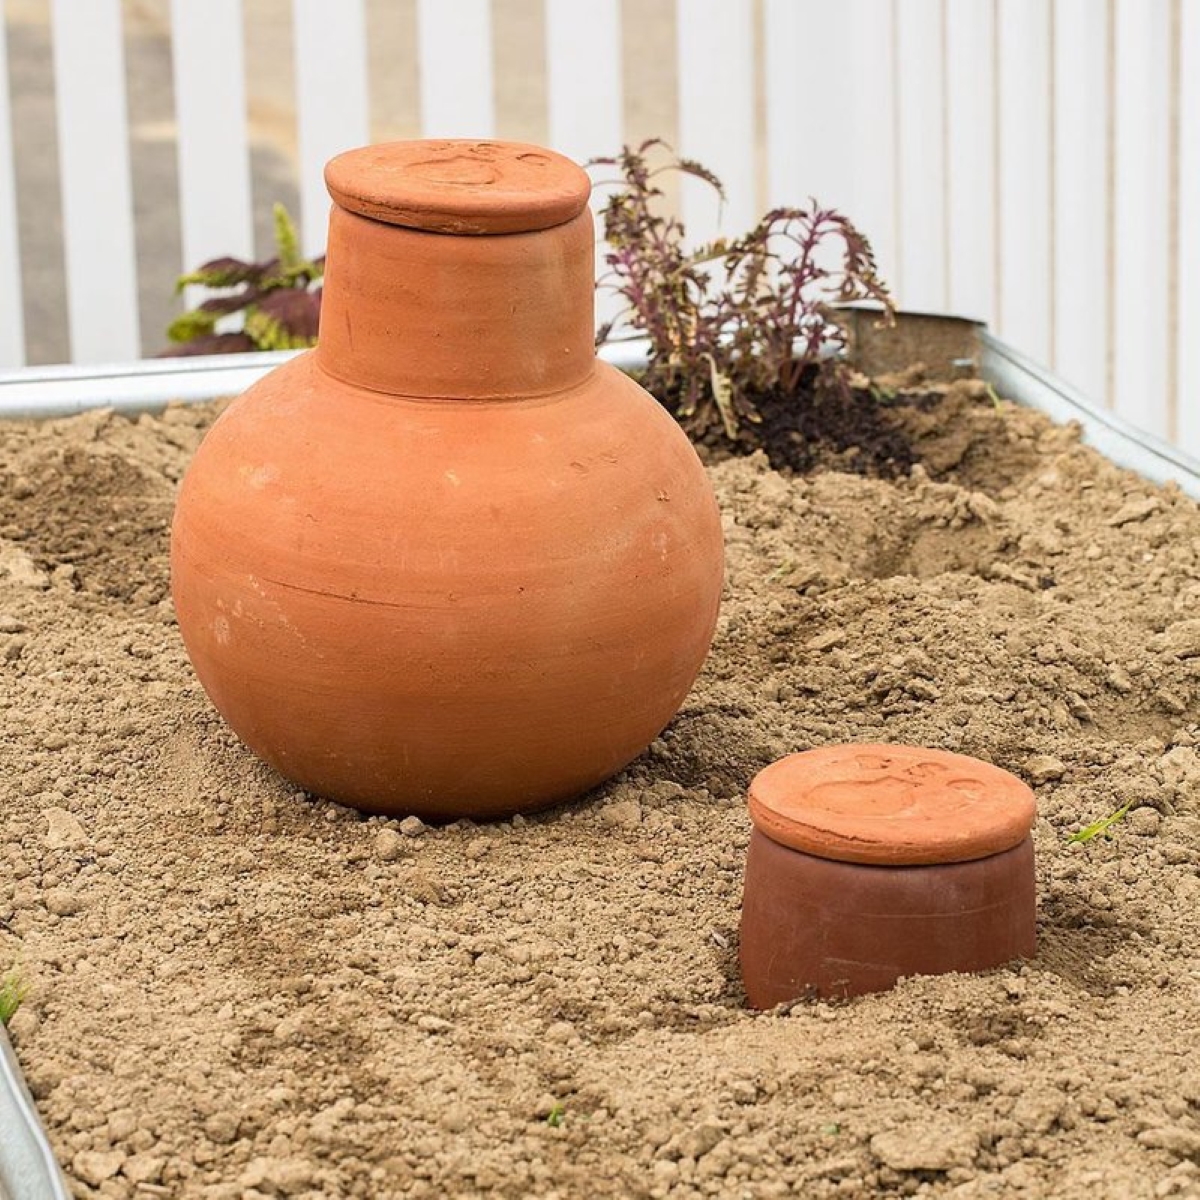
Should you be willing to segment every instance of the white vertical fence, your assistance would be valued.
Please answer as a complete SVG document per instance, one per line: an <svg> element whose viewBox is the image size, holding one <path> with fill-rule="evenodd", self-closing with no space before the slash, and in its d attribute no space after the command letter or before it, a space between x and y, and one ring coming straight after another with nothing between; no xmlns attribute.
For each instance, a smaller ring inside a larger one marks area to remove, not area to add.
<svg viewBox="0 0 1200 1200"><path fill-rule="evenodd" d="M367 40L364 0L339 0L337 20L331 21L328 0L294 0L293 17L301 213L300 236L304 252L315 255L324 252L329 200L323 181L324 162L341 151L369 142L369 110L366 72Z"/></svg>
<svg viewBox="0 0 1200 1200"><path fill-rule="evenodd" d="M1122 415L1165 435L1171 423L1167 393L1167 320L1163 305L1145 303L1147 296L1167 297L1170 192L1168 157L1170 114L1168 92L1170 55L1168 46L1169 0L1115 0L1113 118L1114 122L1113 273L1125 284L1113 294L1114 405Z"/></svg>
<svg viewBox="0 0 1200 1200"><path fill-rule="evenodd" d="M997 152L995 100L996 81L994 0L957 0L945 8L945 128L946 214L945 241L948 291L945 306L948 311L969 314L994 313L997 282Z"/></svg>
<svg viewBox="0 0 1200 1200"><path fill-rule="evenodd" d="M422 134L427 137L491 137L496 134L493 68L491 6L488 0L418 0L419 72Z"/></svg>
<svg viewBox="0 0 1200 1200"><path fill-rule="evenodd" d="M754 54L751 0L677 0L676 21L678 56L679 151L705 165L723 180L726 202L719 208L710 189L701 181L690 177L682 180L682 218L689 231L700 240L716 235L719 221L724 229L741 230L751 225L758 214L757 198L758 188L754 110Z"/></svg>
<svg viewBox="0 0 1200 1200"><path fill-rule="evenodd" d="M998 0L994 44L996 52L997 200L998 294L994 322L1015 344L1038 361L1051 363L1053 338L1051 292L1051 183L1050 28L1052 5L1043 0Z"/></svg>
<svg viewBox="0 0 1200 1200"><path fill-rule="evenodd" d="M0 19L0 365L23 362L25 340L21 282L19 238L17 224L11 109L9 95L6 32L4 22Z"/></svg>
<svg viewBox="0 0 1200 1200"><path fill-rule="evenodd" d="M835 133L852 163L852 186L845 198L833 201L868 233L886 280L896 280L894 287L899 296L902 286L896 276L900 250L900 210L896 127L897 97L901 84L896 37L898 3L881 4L874 0L849 0L851 23L849 46L843 50L843 74L838 94L843 104L853 96L853 116Z"/></svg>
<svg viewBox="0 0 1200 1200"><path fill-rule="evenodd" d="M53 44L69 333L72 356L77 363L137 358L140 351L127 107L119 0L94 0L83 7L70 0L52 0Z"/></svg>
<svg viewBox="0 0 1200 1200"><path fill-rule="evenodd" d="M1175 352L1175 434L1180 444L1200 455L1200 5L1193 0L1186 0L1177 14L1173 34L1178 44L1174 94L1177 103L1174 152L1176 165L1172 183L1176 201L1172 214L1172 227L1177 239L1174 261L1177 267L1170 298L1174 303L1174 321L1170 323L1170 338Z"/></svg>
<svg viewBox="0 0 1200 1200"><path fill-rule="evenodd" d="M945 183L947 176L944 129L945 103L944 7L940 0L911 0L896 7L895 47L898 64L923 64L918 72L902 67L894 100L895 107L898 225L897 287L907 306L926 311L945 311L947 300L946 289L947 257Z"/></svg>
<svg viewBox="0 0 1200 1200"><path fill-rule="evenodd" d="M391 0L149 0L135 7L113 0L48 0L54 76L41 82L14 68L21 26L0 27L0 368L40 361L19 289L38 287L44 258L64 261L71 352L76 361L122 360L139 354L136 280L161 277L165 295L176 272L218 254L248 255L283 178L299 199L299 221L307 250L320 249L328 206L320 168L332 153L367 140L370 128L418 128L427 136L538 137L505 115L526 110L504 100L540 70L534 93L546 101L534 130L575 158L614 153L623 142L662 133L723 178L728 193L719 228L736 233L769 205L804 203L811 196L844 210L869 234L902 307L974 316L1120 414L1200 455L1200 0L650 0L415 0L415 27L396 21ZM131 138L124 89L140 58L124 55L131 22L161 9L173 84L160 118L175 143L179 202L171 260L136 262L130 185ZM46 151L11 121L23 88L54 95L57 115L58 195L34 193L25 161ZM632 95L621 55L640 38L636 21L673 50L655 81L667 98ZM254 62L287 56L287 96L267 104L245 66L255 21L272 27ZM411 86L369 89L368 64L413 61L382 48L387 39L414 33L417 77ZM718 232L718 208L706 189L683 182L680 210L695 237ZM18 245L18 218L45 209L62 213L61 251L50 257L33 237ZM496 38L516 28L532 40L520 55L497 54ZM527 77L511 79L495 64L520 61ZM411 94L417 112L381 108ZM645 124L646 111L668 115L662 128ZM262 155L278 165L264 183Z"/></svg>
<svg viewBox="0 0 1200 1200"><path fill-rule="evenodd" d="M1108 26L1094 0L1057 0L1053 10L1053 122L1054 206L1051 216L1054 233L1054 361L1058 370L1096 400L1108 399L1109 330L1108 307L1108 127L1107 72Z"/></svg>
<svg viewBox="0 0 1200 1200"><path fill-rule="evenodd" d="M197 265L222 255L249 257L254 251L241 0L209 0L203 7L186 0L171 0L171 43L175 101L182 264ZM212 66L224 63L222 87L213 87Z"/></svg>
<svg viewBox="0 0 1200 1200"><path fill-rule="evenodd" d="M621 36L621 20L619 0L592 0L581 6L574 0L545 0L546 35L545 67L549 115L549 139L555 148L581 162L602 153L597 147L613 153L623 142ZM596 317L598 325L616 320L620 313L617 297L607 288L596 297ZM604 185L594 188L591 205L598 214L610 189ZM605 271L603 246L597 245L597 278ZM577 102L581 90L587 93L588 103Z"/></svg>

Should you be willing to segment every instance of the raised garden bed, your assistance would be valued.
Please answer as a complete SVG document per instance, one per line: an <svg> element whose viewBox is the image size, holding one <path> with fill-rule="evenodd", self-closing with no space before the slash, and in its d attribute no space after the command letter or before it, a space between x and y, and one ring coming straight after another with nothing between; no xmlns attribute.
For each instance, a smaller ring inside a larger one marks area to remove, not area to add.
<svg viewBox="0 0 1200 1200"><path fill-rule="evenodd" d="M79 1196L265 1197L941 1195L1188 1196L1200 1185L1200 1075L1192 1056L1200 981L1194 914L1200 898L1200 517L1195 501L1120 470L1039 414L993 401L971 380L917 388L888 407L916 465L881 475L861 461L784 475L758 454L709 466L726 521L728 584L714 652L683 712L644 758L590 798L531 819L437 829L369 818L299 794L246 753L213 712L186 662L167 599L167 532L177 480L219 405L0 425L0 803L0 963L18 959L33 990L10 1028L49 1137ZM888 994L755 1016L744 1010L735 958L750 775L781 753L842 739L917 742L991 759L1037 788L1041 953L1027 965L978 977L915 978ZM1068 838L1128 804L1111 840Z"/></svg>

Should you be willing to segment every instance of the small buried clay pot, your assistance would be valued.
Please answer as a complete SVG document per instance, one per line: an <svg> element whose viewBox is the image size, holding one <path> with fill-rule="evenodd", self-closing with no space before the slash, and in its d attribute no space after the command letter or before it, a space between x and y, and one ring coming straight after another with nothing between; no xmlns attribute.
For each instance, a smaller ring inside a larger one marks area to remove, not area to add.
<svg viewBox="0 0 1200 1200"><path fill-rule="evenodd" d="M1033 793L1023 782L999 768L961 755L903 746L865 744L832 746L789 756L764 769L750 785L750 815L754 825L747 862L741 933L741 962L746 995L752 1007L767 1008L803 997L835 998L888 989L902 976L983 970L1035 954L1035 876L1031 830L1035 809Z"/></svg>
<svg viewBox="0 0 1200 1200"><path fill-rule="evenodd" d="M586 791L638 755L674 716L705 658L714 629L724 573L720 519L708 479L687 437L653 396L594 356L594 235L587 174L568 159L533 145L489 141L427 141L367 147L335 158L325 172L333 203L318 347L277 369L236 400L210 430L183 481L172 533L172 589L181 632L200 681L234 731L280 773L317 794L367 810L439 819L498 816L540 808Z"/></svg>

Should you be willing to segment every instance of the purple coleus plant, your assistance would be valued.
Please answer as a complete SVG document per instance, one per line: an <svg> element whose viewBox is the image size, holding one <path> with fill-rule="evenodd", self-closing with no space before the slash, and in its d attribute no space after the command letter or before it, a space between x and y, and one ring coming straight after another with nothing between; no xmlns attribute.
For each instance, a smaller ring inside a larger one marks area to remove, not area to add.
<svg viewBox="0 0 1200 1200"><path fill-rule="evenodd" d="M159 356L167 357L306 348L316 344L322 291L319 283L324 271L324 256L309 260L300 254L295 226L283 204L273 206L277 256L258 263L231 257L215 258L177 280L176 293L193 284L221 291L174 319L167 332L172 345ZM240 315L240 328L218 332L218 322Z"/></svg>
<svg viewBox="0 0 1200 1200"><path fill-rule="evenodd" d="M661 139L651 139L614 157L594 159L591 166L616 166L619 176L602 212L609 274L599 285L614 288L625 304L618 323L647 337L650 357L642 381L694 436L716 428L736 440L742 421L759 421L756 400L769 395L794 397L805 387L833 387L848 393L849 370L842 355L848 335L833 311L836 304L866 301L879 305L885 323L894 319L894 304L878 273L869 240L843 214L812 201L805 208L779 207L767 212L747 234L688 248L683 223L661 211L662 190L655 181L666 171L680 172L704 181L724 200L722 182L700 163L675 156ZM652 167L649 155L666 150L668 161ZM611 338L612 324L599 330L598 342Z"/></svg>

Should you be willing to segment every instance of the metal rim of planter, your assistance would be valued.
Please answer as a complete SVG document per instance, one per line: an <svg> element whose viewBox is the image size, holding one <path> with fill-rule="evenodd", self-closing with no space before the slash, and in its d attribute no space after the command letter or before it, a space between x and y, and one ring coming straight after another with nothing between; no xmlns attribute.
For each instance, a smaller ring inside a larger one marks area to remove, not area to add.
<svg viewBox="0 0 1200 1200"><path fill-rule="evenodd" d="M6 1031L0 1024L0 1131L0 1200L70 1200L70 1194L37 1114L33 1100L26 1086Z"/></svg>
<svg viewBox="0 0 1200 1200"><path fill-rule="evenodd" d="M1200 462L1177 447L1140 429L1114 413L1095 405L1078 390L986 330L980 329L981 354L980 373L1003 396L1040 411L1056 422L1079 422L1085 442L1117 464L1159 484L1175 481L1192 499L1200 500Z"/></svg>
<svg viewBox="0 0 1200 1200"><path fill-rule="evenodd" d="M172 402L200 402L239 393L299 351L280 351L191 358L159 359L113 365L36 367L0 373L0 418L30 419L60 417L104 407L127 413L157 410ZM980 374L1004 396L1042 412L1057 421L1076 421L1081 425L1085 441L1117 464L1159 484L1174 480L1189 496L1200 501L1200 461L1088 400L1081 392L980 326ZM620 369L635 372L646 360L646 342L636 339L602 346L599 356Z"/></svg>

